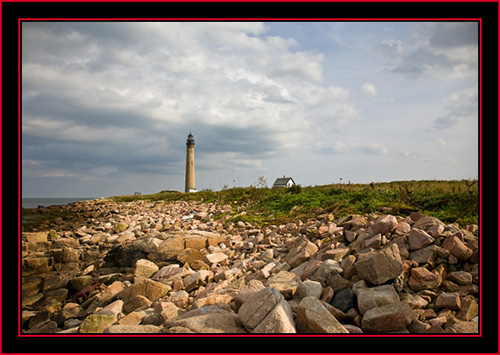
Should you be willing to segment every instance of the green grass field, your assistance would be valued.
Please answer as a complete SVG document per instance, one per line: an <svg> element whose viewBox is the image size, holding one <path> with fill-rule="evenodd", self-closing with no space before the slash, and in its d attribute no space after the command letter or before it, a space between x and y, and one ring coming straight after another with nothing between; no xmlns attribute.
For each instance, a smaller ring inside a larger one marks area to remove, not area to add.
<svg viewBox="0 0 500 355"><path fill-rule="evenodd" d="M251 187L243 188L234 188L221 191L202 191L194 193L167 192L138 196L121 196L111 197L116 201L151 200L217 202L231 205L235 211L238 206L245 206L247 213L243 215L235 214L233 221L245 221L260 225L283 223L296 219L306 219L324 213L333 213L336 219L349 214L386 213L405 216L414 211L436 217L446 223L458 223L462 226L479 222L479 189L477 180L457 180L447 181L423 180L421 181L399 181L384 183L356 184L338 184L308 187L295 186L291 188L280 188L276 189Z"/></svg>

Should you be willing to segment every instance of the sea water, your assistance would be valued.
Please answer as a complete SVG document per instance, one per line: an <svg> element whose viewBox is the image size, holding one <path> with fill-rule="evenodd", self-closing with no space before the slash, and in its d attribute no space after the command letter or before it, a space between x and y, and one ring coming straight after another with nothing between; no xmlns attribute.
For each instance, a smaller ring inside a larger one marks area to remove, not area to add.
<svg viewBox="0 0 500 355"><path fill-rule="evenodd" d="M21 204L23 208L37 208L38 206L42 206L47 207L53 205L64 205L75 202L79 201L83 201L95 199L94 197L87 197L85 198L22 198Z"/></svg>

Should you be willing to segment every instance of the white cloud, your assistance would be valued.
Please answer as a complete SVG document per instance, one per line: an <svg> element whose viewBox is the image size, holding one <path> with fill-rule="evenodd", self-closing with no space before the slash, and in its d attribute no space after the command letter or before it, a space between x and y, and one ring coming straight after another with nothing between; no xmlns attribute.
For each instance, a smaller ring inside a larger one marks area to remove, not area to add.
<svg viewBox="0 0 500 355"><path fill-rule="evenodd" d="M437 138L437 142L441 147L445 147L447 144L447 143L444 139L439 138L438 140Z"/></svg>
<svg viewBox="0 0 500 355"><path fill-rule="evenodd" d="M377 92L374 84L373 84L366 82L365 82L362 87L363 91L373 96L377 96Z"/></svg>

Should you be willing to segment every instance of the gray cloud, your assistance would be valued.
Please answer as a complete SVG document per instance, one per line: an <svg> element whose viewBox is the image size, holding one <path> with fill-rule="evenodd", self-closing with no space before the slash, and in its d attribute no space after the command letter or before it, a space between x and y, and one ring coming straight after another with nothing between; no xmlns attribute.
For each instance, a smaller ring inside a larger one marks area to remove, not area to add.
<svg viewBox="0 0 500 355"><path fill-rule="evenodd" d="M474 86L454 93L448 96L443 99L445 112L442 116L438 117L434 122L433 129L444 129L452 127L458 124L462 121L468 120L471 121L476 121L478 116L478 90L476 86Z"/></svg>
<svg viewBox="0 0 500 355"><path fill-rule="evenodd" d="M64 22L24 22L23 27L22 106L23 172L26 176L61 177L80 179L104 178L133 173L182 174L186 134L195 133L200 155L212 158L213 164L199 164L199 170L209 170L218 166L261 166L263 161L291 147L298 147L308 134L303 131L303 113L312 112L312 121L328 117L331 122L348 120L355 112L342 89L315 84L321 77L323 55L310 52L291 52L289 48L297 44L294 40L277 37L259 37L266 31L262 23L193 23L188 26L180 23ZM338 107L333 110L316 106L322 101Z"/></svg>
<svg viewBox="0 0 500 355"><path fill-rule="evenodd" d="M470 77L477 73L478 63L478 22L419 22L412 24L412 40L404 42L396 39L386 39L374 47L375 51L389 57L390 63L384 70L414 78L425 74L447 80Z"/></svg>
<svg viewBox="0 0 500 355"><path fill-rule="evenodd" d="M414 35L420 42L427 43L433 48L440 50L468 46L477 47L478 43L478 34L479 27L478 23L474 21L468 22L421 22L413 24Z"/></svg>
<svg viewBox="0 0 500 355"><path fill-rule="evenodd" d="M190 131L196 136L196 166L200 187L216 186L226 179L241 176L242 183L250 183L263 174L270 180L291 170L309 177L302 184L320 184L323 169L326 182L332 181L329 170L346 169L332 164L339 161L351 166L351 157L356 156L358 166L375 165L392 152L391 137L400 133L389 122L383 113L405 104L398 92L392 91L393 78L386 71L405 73L402 80L414 77L424 78L441 75L452 81L474 72L474 42L470 35L445 48L439 44L454 33L464 36L468 29L445 28L443 34L438 26L412 27L412 38L383 40L388 35L383 26L343 23L336 42L332 41L330 23L279 24L251 22L146 22L24 22L22 26L22 176L23 192L38 195L46 189L71 195L71 190L92 191L86 194L120 194L123 189L155 192L167 188L182 189L185 160L185 139ZM467 120L475 97L464 93L454 97L447 88L436 86L437 96L449 98L440 103L441 115L428 124L440 128ZM387 71L376 70L386 57L364 60L369 44L379 40L378 52L390 57ZM361 90L363 83L376 83L376 93L383 99L367 101ZM429 81L423 80L421 85L410 82L414 91L430 89ZM398 24L400 30L408 31L409 24ZM313 33L319 35L312 41L306 41ZM413 106L398 112L413 112Z"/></svg>

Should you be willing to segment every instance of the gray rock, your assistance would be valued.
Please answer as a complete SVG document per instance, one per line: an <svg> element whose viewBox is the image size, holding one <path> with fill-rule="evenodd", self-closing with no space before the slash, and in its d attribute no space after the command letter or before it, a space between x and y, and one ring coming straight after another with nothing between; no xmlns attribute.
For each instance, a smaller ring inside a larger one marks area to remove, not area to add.
<svg viewBox="0 0 500 355"><path fill-rule="evenodd" d="M443 225L445 224L438 219L434 217L428 216L424 216L420 218L419 218L412 227L426 231L430 228L436 225Z"/></svg>
<svg viewBox="0 0 500 355"><path fill-rule="evenodd" d="M238 312L239 318L244 326L249 332L256 333L296 333L295 324L293 318L292 310L279 291L269 286L255 294L255 295L241 306Z"/></svg>
<svg viewBox="0 0 500 355"><path fill-rule="evenodd" d="M319 299L321 296L323 289L322 284L316 281L307 280L300 283L297 289L297 293L296 293L299 299L303 299L303 298L311 296L315 297Z"/></svg>
<svg viewBox="0 0 500 355"><path fill-rule="evenodd" d="M331 302L331 305L338 309L339 309L344 312L346 312L350 309L354 307L356 304L356 295L352 289L353 288L346 288L338 293L334 295L334 296Z"/></svg>
<svg viewBox="0 0 500 355"><path fill-rule="evenodd" d="M26 333L31 334L52 333L54 333L58 330L56 322L51 320L52 319L48 319L46 321L36 324L33 328L29 329Z"/></svg>
<svg viewBox="0 0 500 355"><path fill-rule="evenodd" d="M297 327L301 333L350 333L323 305L316 297L307 297L302 299L297 310Z"/></svg>
<svg viewBox="0 0 500 355"><path fill-rule="evenodd" d="M410 250L418 250L431 244L435 241L435 239L427 233L425 231L415 228L413 228L410 233L408 238Z"/></svg>
<svg viewBox="0 0 500 355"><path fill-rule="evenodd" d="M410 252L409 255L409 259L416 262L420 264L424 264L434 262L438 254L439 247L435 245L429 245L418 250Z"/></svg>
<svg viewBox="0 0 500 355"><path fill-rule="evenodd" d="M331 275L338 274L343 272L343 270L340 266L338 261L331 259L327 259L319 265L319 267L311 278L312 280L316 281L325 282Z"/></svg>
<svg viewBox="0 0 500 355"><path fill-rule="evenodd" d="M400 299L396 291L392 285L382 285L377 287L367 288L357 288L356 290L358 309L362 315L370 309L376 307L378 307L399 302Z"/></svg>

